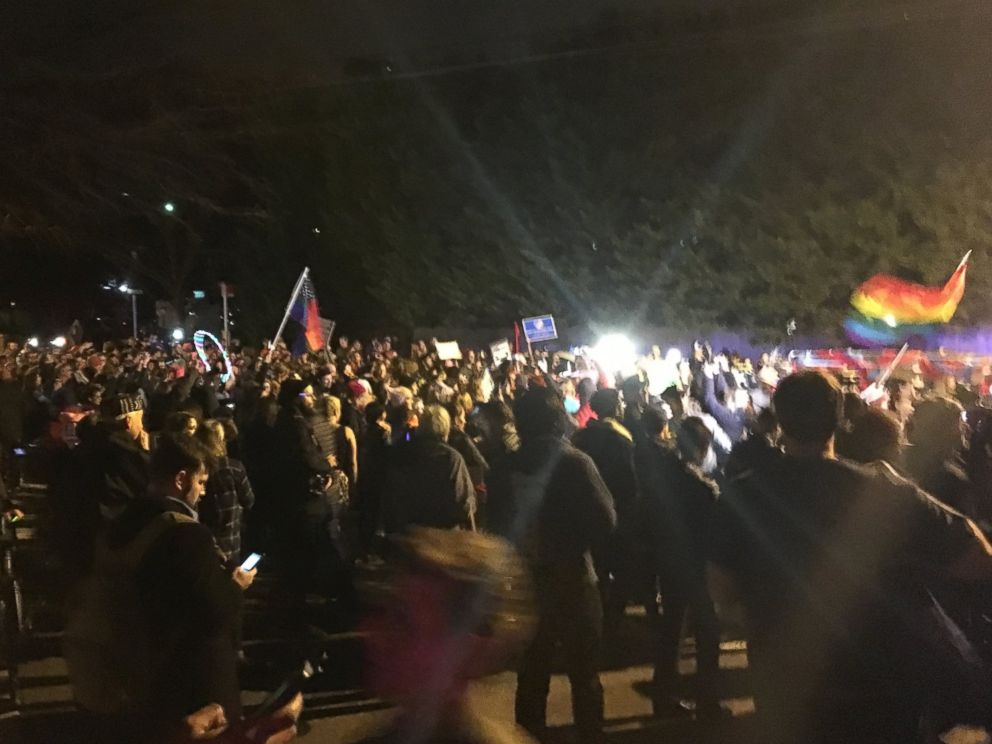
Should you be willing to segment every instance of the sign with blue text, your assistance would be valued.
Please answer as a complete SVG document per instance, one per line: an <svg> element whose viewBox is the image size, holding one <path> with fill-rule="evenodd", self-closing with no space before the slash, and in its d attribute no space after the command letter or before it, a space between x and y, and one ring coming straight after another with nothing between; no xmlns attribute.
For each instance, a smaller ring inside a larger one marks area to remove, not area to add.
<svg viewBox="0 0 992 744"><path fill-rule="evenodd" d="M554 340L558 338L555 323L552 315L546 315L526 318L525 317L522 321L524 335L529 343L535 343L545 341Z"/></svg>

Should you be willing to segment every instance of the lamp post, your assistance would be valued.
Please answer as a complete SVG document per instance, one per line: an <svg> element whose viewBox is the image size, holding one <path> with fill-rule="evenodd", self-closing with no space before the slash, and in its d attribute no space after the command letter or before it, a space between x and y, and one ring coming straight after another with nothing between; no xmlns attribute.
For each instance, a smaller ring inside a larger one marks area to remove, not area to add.
<svg viewBox="0 0 992 744"><path fill-rule="evenodd" d="M129 295L131 300L132 322L132 328L133 338L137 339L138 335L137 302L137 296L143 294L142 290L135 289L131 287L125 282L115 286L112 281L109 285L105 285L104 288L110 290L116 290L125 295Z"/></svg>
<svg viewBox="0 0 992 744"><path fill-rule="evenodd" d="M132 309L132 337L137 339L138 335L137 302L137 296L144 293L142 290L138 290L130 287L126 283L120 285L118 288L119 291L130 296Z"/></svg>
<svg viewBox="0 0 992 744"><path fill-rule="evenodd" d="M225 346L230 345L229 326L228 296L228 286L226 282L220 282L220 286L222 298L223 324L223 333L222 335Z"/></svg>
<svg viewBox="0 0 992 744"><path fill-rule="evenodd" d="M130 293L132 308L132 338L137 339L138 335L137 305L137 296L140 292L132 292Z"/></svg>

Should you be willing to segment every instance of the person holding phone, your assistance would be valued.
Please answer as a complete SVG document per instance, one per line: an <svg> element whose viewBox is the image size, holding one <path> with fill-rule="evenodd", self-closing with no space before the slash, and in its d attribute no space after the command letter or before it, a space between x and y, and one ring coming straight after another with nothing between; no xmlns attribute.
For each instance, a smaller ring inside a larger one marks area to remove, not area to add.
<svg viewBox="0 0 992 744"><path fill-rule="evenodd" d="M243 608L243 591L252 585L256 572L222 567L210 530L198 522L196 510L209 477L201 450L187 437L164 437L152 459L147 497L133 500L109 528L97 551L106 558L98 567L119 556L127 556L127 590L102 613L95 610L93 593L80 593L70 605L66 649L74 695L83 708L97 715L98 725L108 728L102 741L154 741L146 734L174 729L175 723L208 705L220 705L227 720L235 721L241 718L241 694L237 671L236 635ZM126 682L126 696L112 695ZM109 708L112 700L124 701Z"/></svg>
<svg viewBox="0 0 992 744"><path fill-rule="evenodd" d="M241 563L240 568L242 571L249 572L256 568L262 557L262 554L258 553L252 553Z"/></svg>

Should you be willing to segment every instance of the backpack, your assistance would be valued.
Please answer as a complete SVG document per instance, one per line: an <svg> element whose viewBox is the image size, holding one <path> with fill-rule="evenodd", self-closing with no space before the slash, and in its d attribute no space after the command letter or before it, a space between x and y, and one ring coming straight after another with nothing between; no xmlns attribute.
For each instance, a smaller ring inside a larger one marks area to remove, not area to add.
<svg viewBox="0 0 992 744"><path fill-rule="evenodd" d="M191 518L171 511L155 516L126 546L116 550L110 549L102 539L98 541L93 570L76 588L70 598L67 622L63 636L63 650L76 702L92 713L111 715L137 710L149 698L156 667L154 650L156 645L144 619L140 595L135 579L137 570L149 550L166 531L175 525L196 522Z"/></svg>

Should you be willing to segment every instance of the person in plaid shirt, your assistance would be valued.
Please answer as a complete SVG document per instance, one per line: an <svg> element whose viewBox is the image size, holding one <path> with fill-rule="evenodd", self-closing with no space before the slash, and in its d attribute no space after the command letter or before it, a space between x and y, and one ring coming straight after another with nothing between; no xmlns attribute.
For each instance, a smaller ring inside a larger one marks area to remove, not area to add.
<svg viewBox="0 0 992 744"><path fill-rule="evenodd" d="M212 530L217 544L229 566L238 565L241 561L242 530L245 512L253 507L255 497L245 469L241 462L227 456L224 429L220 421L210 420L205 423L198 433L212 458L212 464L205 495L199 505L199 520Z"/></svg>

